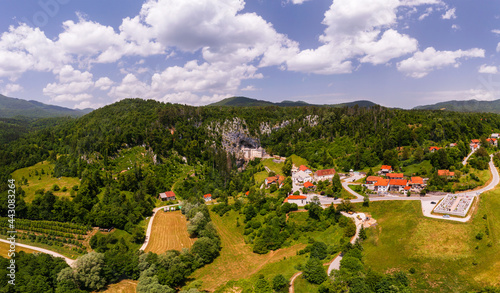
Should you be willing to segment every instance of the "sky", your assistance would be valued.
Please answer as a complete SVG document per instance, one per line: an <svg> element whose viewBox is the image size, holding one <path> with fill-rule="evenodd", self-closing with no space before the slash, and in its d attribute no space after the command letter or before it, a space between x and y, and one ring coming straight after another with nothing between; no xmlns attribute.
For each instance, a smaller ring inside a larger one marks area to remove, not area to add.
<svg viewBox="0 0 500 293"><path fill-rule="evenodd" d="M315 104L333 104L359 100L368 100L384 106L406 108L449 100L491 100L500 99L500 6L496 0L307 0L85 0L2 0L0 4L0 93L7 96L73 108L98 108L126 98L139 98L193 105L206 105L231 96L242 96L276 102L285 100L304 101Z"/></svg>

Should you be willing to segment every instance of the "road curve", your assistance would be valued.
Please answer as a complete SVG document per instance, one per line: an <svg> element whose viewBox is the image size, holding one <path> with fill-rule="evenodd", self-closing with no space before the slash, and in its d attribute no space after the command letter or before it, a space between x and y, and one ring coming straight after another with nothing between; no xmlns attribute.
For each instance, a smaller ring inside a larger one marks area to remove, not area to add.
<svg viewBox="0 0 500 293"><path fill-rule="evenodd" d="M21 247L27 248L32 250L44 253L49 254L55 257L59 257L64 259L69 266L73 267L75 260L68 258L56 252L50 250L37 247L29 245L18 243L17 243L14 245ZM9 241L4 239L0 239L0 243L1 242L9 244L11 243Z"/></svg>

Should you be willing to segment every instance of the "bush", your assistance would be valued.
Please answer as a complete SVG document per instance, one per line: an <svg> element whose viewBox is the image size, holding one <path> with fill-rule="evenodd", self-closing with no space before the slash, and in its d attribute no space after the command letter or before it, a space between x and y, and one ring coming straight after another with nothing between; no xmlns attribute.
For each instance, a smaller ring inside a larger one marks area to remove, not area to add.
<svg viewBox="0 0 500 293"><path fill-rule="evenodd" d="M480 232L476 235L476 239L478 240L482 240L484 236L485 235L481 232Z"/></svg>

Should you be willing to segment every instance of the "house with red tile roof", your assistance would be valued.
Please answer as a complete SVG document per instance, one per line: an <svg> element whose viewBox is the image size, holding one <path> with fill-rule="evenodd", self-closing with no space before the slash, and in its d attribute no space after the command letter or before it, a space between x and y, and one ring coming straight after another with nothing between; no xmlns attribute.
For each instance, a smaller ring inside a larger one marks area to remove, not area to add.
<svg viewBox="0 0 500 293"><path fill-rule="evenodd" d="M389 190L399 192L404 190L404 189L407 185L407 180L403 179L391 179L389 183Z"/></svg>
<svg viewBox="0 0 500 293"><path fill-rule="evenodd" d="M315 172L315 179L318 180L325 180L332 179L334 176L336 172L335 169L331 168L333 169L327 169L319 170Z"/></svg>
<svg viewBox="0 0 500 293"><path fill-rule="evenodd" d="M382 175L384 175L388 173L392 172L392 167L387 165L383 165L382 164L381 169L379 173Z"/></svg>
<svg viewBox="0 0 500 293"><path fill-rule="evenodd" d="M308 174L311 174L312 172L309 168L304 165L300 165L299 170L300 171L302 171Z"/></svg>
<svg viewBox="0 0 500 293"><path fill-rule="evenodd" d="M390 173L386 174L386 176L388 179L402 179L404 178L404 174L402 173Z"/></svg>
<svg viewBox="0 0 500 293"><path fill-rule="evenodd" d="M310 189L310 188L314 188L315 187L313 183L309 182L305 182L304 185L304 187Z"/></svg>
<svg viewBox="0 0 500 293"><path fill-rule="evenodd" d="M379 180L383 178L382 177L376 176L368 176L365 181L366 184L371 185L375 183Z"/></svg>
<svg viewBox="0 0 500 293"><path fill-rule="evenodd" d="M375 190L376 192L381 193L385 193L388 191L389 187L389 179L380 179L374 184Z"/></svg>
<svg viewBox="0 0 500 293"><path fill-rule="evenodd" d="M498 143L496 138L489 138L485 140L490 143L490 144L494 146L498 146Z"/></svg>
<svg viewBox="0 0 500 293"><path fill-rule="evenodd" d="M429 151L432 153L433 153L438 150L442 148L440 147L434 146L430 146L432 147L429 147Z"/></svg>
<svg viewBox="0 0 500 293"><path fill-rule="evenodd" d="M423 178L418 176L415 176L411 177L411 179L408 184L415 187L419 186L423 186L424 184Z"/></svg>
<svg viewBox="0 0 500 293"><path fill-rule="evenodd" d="M290 195L283 201L286 202L287 202L291 204L295 203L296 204L299 206L303 206L307 204L308 203L307 196L299 195Z"/></svg>
<svg viewBox="0 0 500 293"><path fill-rule="evenodd" d="M172 191L165 191L167 192L160 193L158 198L162 200L162 201L166 201L175 200L176 198L175 193Z"/></svg>
<svg viewBox="0 0 500 293"><path fill-rule="evenodd" d="M204 197L205 202L208 202L212 200L212 195L210 194L206 194L202 197Z"/></svg>
<svg viewBox="0 0 500 293"><path fill-rule="evenodd" d="M268 176L265 180L265 183L268 188L271 184L277 184L279 189L280 188L281 188L284 183L285 179L285 177L281 175L277 175L269 177Z"/></svg>

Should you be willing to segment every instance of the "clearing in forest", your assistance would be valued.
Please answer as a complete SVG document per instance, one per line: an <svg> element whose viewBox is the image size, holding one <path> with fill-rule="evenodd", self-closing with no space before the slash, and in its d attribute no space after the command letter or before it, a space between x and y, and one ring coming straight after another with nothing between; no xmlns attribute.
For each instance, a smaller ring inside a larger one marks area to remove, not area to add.
<svg viewBox="0 0 500 293"><path fill-rule="evenodd" d="M154 217L149 242L144 252L148 252L150 251L159 254L163 253L169 250L180 250L183 248L190 248L196 239L194 238L190 238L187 231L187 222L185 216L180 211L170 212L166 212L159 210Z"/></svg>

